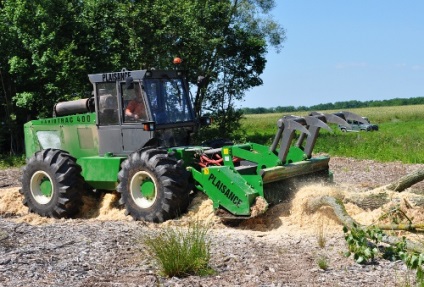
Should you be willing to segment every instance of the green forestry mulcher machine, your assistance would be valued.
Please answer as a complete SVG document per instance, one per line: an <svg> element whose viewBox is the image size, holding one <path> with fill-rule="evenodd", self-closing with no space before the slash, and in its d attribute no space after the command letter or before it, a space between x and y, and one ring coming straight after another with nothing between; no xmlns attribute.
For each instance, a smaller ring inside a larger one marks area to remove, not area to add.
<svg viewBox="0 0 424 287"><path fill-rule="evenodd" d="M185 212L190 202L190 193L194 190L201 190L211 199L216 213L224 217L235 218L247 218L265 211L268 205L280 202L294 179L319 178L326 180L330 178L328 157L312 157L312 151L320 129L330 129L326 123L331 122L347 125L346 119L363 120L359 116L346 112L331 114L312 113L306 117L286 116L278 120L276 136L270 147L254 143L227 145L219 147L190 145L190 138L198 127L208 123L208 118L195 119L190 99L188 84L182 71L141 70L129 71L124 69L119 72L88 75L94 89L92 98L58 103L54 106L53 117L30 121L24 125L25 143L27 162L23 172L21 192L30 211L45 216L58 218L71 217L77 213L82 205L82 193L87 190L118 191L120 195L120 203L125 206L126 212L136 220L159 222L174 218ZM137 94L141 95L141 115L136 118L126 115L126 106Z"/></svg>

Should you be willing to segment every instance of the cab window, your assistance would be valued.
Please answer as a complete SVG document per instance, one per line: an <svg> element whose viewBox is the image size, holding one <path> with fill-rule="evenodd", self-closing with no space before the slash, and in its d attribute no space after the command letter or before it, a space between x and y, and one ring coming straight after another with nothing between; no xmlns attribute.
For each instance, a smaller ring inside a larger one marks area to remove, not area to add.
<svg viewBox="0 0 424 287"><path fill-rule="evenodd" d="M99 83L96 85L98 100L98 117L100 125L110 125L119 124L118 111L118 107L116 89L115 83Z"/></svg>
<svg viewBox="0 0 424 287"><path fill-rule="evenodd" d="M124 122L138 122L147 121L148 119L147 113L146 106L143 95L143 90L139 82L134 82L132 86L128 87L124 84L121 85L121 88L123 100L123 114Z"/></svg>
<svg viewBox="0 0 424 287"><path fill-rule="evenodd" d="M153 116L156 123L160 124L164 124L184 122L193 120L193 115L189 104L188 93L181 79L172 79L167 78L163 79L145 79L144 84Z"/></svg>

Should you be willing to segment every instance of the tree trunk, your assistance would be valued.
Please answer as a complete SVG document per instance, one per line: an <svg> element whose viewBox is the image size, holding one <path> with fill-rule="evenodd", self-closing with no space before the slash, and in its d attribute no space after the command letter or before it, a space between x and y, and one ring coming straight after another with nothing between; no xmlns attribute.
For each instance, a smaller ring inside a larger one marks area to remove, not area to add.
<svg viewBox="0 0 424 287"><path fill-rule="evenodd" d="M387 185L380 187L374 189L370 191L364 192L347 193L344 198L344 202L349 202L354 204L365 210L373 210L378 208L392 201L398 203L405 199L399 194L401 192L424 179L424 168L421 168ZM424 196L416 194L408 197L408 204L415 206L424 206Z"/></svg>
<svg viewBox="0 0 424 287"><path fill-rule="evenodd" d="M349 202L354 204L365 210L374 210L391 201L387 192L381 191L380 190L376 192L373 191L360 193L359 192L351 193L345 195L344 202Z"/></svg>
<svg viewBox="0 0 424 287"><path fill-rule="evenodd" d="M405 176L394 182L367 192L360 193L358 192L345 194L343 200L346 202L351 202L364 209L375 209L391 201L397 203L404 201L408 206L413 205L424 206L424 197L417 194L412 194L406 199L400 196L399 192L403 191L413 185L424 180L424 167ZM355 226L365 230L367 227L356 222L347 212L342 200L329 196L317 196L309 199L306 204L306 212L313 213L323 206L327 206L331 208L340 222L350 230ZM424 230L424 224L389 224L375 225L382 230L402 230L414 232L418 230ZM409 250L421 253L424 253L424 245L420 243L415 242L405 239L406 247ZM393 236L384 235L381 241L387 244L394 245L402 241L403 239Z"/></svg>
<svg viewBox="0 0 424 287"><path fill-rule="evenodd" d="M420 168L414 172L409 174L390 184L386 186L387 189L399 192L403 191L413 185L423 180L424 180L424 168Z"/></svg>
<svg viewBox="0 0 424 287"><path fill-rule="evenodd" d="M307 201L306 206L306 211L309 213L313 213L317 211L320 207L324 206L328 206L332 208L335 214L341 223L350 229L355 225L359 225L347 212L343 203L341 200L331 196L319 196L317 197L311 198Z"/></svg>
<svg viewBox="0 0 424 287"><path fill-rule="evenodd" d="M379 208L384 205L390 202L397 204L404 202L407 206L412 207L424 207L424 195L414 194L408 195L407 199L400 195L399 193L388 190L385 191L381 190L372 191L360 193L360 192L349 193L345 194L343 201L345 203L352 203L365 210L373 210Z"/></svg>
<svg viewBox="0 0 424 287"><path fill-rule="evenodd" d="M327 206L332 208L335 214L341 223L349 229L351 229L356 225L357 227L365 230L367 227L360 224L355 221L346 211L344 205L341 200L335 198L330 196L318 196L320 197L315 197L308 200L306 206L307 212L312 213L318 210L320 207ZM424 252L424 245L419 243L408 240L405 240L406 245L406 249L417 252L422 253ZM392 245L396 244L402 241L399 237L384 235L381 241L384 243ZM380 226L376 225L376 227L380 228ZM423 227L420 224L419 227ZM395 226L391 226L392 228Z"/></svg>

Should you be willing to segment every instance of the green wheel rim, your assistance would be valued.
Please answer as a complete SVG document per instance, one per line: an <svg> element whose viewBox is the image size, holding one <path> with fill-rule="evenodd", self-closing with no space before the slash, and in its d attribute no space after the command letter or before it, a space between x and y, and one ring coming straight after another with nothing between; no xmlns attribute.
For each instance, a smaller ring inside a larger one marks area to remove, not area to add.
<svg viewBox="0 0 424 287"><path fill-rule="evenodd" d="M45 204L49 203L52 199L54 192L53 184L51 178L46 172L42 171L37 171L32 175L30 185L30 189L32 196L37 203L41 204Z"/></svg>
<svg viewBox="0 0 424 287"><path fill-rule="evenodd" d="M157 196L157 189L156 184L151 176L148 172L144 171L138 171L132 178L130 184L130 194L135 204L142 208L148 208L152 206L156 200Z"/></svg>

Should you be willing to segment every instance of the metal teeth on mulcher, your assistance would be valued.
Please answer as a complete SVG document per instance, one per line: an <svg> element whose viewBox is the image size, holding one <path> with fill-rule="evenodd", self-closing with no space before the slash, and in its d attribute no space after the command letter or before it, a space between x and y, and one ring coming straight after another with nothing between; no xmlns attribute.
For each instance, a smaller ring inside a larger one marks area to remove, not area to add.
<svg viewBox="0 0 424 287"><path fill-rule="evenodd" d="M279 143L280 143L279 157L284 164L286 162L286 158L296 131L300 131L300 135L295 145L300 148L302 148L308 159L311 158L313 149L315 145L320 129L323 128L331 132L333 131L326 123L332 123L350 126L346 120L355 120L363 123L367 123L360 115L344 111L333 114L328 114L317 112L312 112L307 116L302 117L291 115L289 116L285 116L277 121L278 130L272 144L271 143L270 151L275 152ZM305 138L306 141L304 145Z"/></svg>

